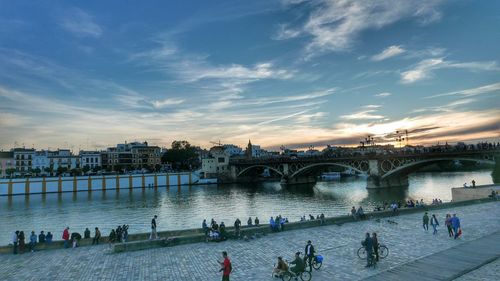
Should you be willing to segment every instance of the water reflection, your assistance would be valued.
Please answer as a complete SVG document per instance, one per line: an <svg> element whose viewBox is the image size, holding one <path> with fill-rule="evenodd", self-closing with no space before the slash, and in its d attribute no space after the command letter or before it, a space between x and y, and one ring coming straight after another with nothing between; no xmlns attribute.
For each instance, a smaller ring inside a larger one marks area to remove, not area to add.
<svg viewBox="0 0 500 281"><path fill-rule="evenodd" d="M448 202L451 198L451 187L459 186L474 179L478 185L493 183L489 171L482 172L428 173L411 175L409 179L409 187L384 189L366 189L366 180L353 178L336 182L322 182L283 187L277 182L250 184L211 186L188 186L152 189L140 189L116 191L70 193L7 197L0 197L0 244L8 244L12 230L37 231L52 231L57 237L66 225L80 232L87 227L99 226L106 235L110 229L120 224L129 224L131 233L149 231L151 217L156 214L159 216L158 223L159 230L200 227L201 221L205 218L209 219L213 218L231 225L238 216L243 222L250 216L258 216L262 222L266 222L270 216L280 214L294 221L303 215L323 213L328 216L347 214L352 206L362 205L366 210L372 210L374 206L386 201L403 201L409 198L422 199L429 203L434 197Z"/></svg>

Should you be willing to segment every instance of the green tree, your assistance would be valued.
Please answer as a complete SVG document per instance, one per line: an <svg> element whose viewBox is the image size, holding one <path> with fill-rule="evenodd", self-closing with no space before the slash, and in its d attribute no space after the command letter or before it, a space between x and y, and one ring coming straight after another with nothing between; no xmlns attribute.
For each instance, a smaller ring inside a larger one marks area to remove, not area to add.
<svg viewBox="0 0 500 281"><path fill-rule="evenodd" d="M37 167L38 168L33 169L32 171L35 175L39 175L41 173L41 169Z"/></svg>
<svg viewBox="0 0 500 281"><path fill-rule="evenodd" d="M82 171L85 175L86 174L90 171L90 169L89 165L85 165L82 169Z"/></svg>
<svg viewBox="0 0 500 281"><path fill-rule="evenodd" d="M67 172L68 170L68 168L66 167L59 166L57 169L57 175L60 175Z"/></svg>
<svg viewBox="0 0 500 281"><path fill-rule="evenodd" d="M102 169L102 167L98 166L94 166L96 167L92 168L92 172L96 173Z"/></svg>
<svg viewBox="0 0 500 281"><path fill-rule="evenodd" d="M163 155L161 160L163 164L171 163L174 169L189 169L197 165L198 161L199 163L196 151L197 151L197 147L192 146L189 142L183 140L181 141L173 141L170 149Z"/></svg>
<svg viewBox="0 0 500 281"><path fill-rule="evenodd" d="M13 173L14 174L16 171L16 169L14 168L7 168L9 169L5 169L7 170L5 171L8 176L11 177Z"/></svg>

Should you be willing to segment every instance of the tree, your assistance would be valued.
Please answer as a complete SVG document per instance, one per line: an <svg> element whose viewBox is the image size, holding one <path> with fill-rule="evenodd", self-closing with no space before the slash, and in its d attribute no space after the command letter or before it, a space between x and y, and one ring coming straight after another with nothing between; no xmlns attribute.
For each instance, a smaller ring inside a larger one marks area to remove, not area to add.
<svg viewBox="0 0 500 281"><path fill-rule="evenodd" d="M161 160L163 164L172 163L173 169L189 169L190 166L195 166L192 162L198 162L198 158L196 152L197 148L191 145L189 142L183 140L181 141L173 141L170 149L163 155Z"/></svg>
<svg viewBox="0 0 500 281"><path fill-rule="evenodd" d="M12 173L13 175L16 171L16 169L14 168L9 168L5 170L6 174L10 177L12 177Z"/></svg>
<svg viewBox="0 0 500 281"><path fill-rule="evenodd" d="M82 171L85 175L86 174L90 171L90 169L89 165L84 165L86 166L82 167Z"/></svg>
<svg viewBox="0 0 500 281"><path fill-rule="evenodd" d="M39 175L41 173L41 169L37 167L38 168L33 169L32 171L35 175Z"/></svg>
<svg viewBox="0 0 500 281"><path fill-rule="evenodd" d="M96 173L102 169L102 167L98 166L94 166L96 167L92 168L92 172Z"/></svg>
<svg viewBox="0 0 500 281"><path fill-rule="evenodd" d="M66 167L59 166L57 169L57 174L60 175L67 172L68 170L68 168Z"/></svg>

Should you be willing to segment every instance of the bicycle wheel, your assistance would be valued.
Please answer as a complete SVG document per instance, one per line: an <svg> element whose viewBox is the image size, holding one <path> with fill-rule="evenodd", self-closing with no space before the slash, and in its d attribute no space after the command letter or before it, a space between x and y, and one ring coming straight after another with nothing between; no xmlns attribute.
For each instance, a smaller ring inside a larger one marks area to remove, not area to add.
<svg viewBox="0 0 500 281"><path fill-rule="evenodd" d="M314 269L319 270L321 268L322 264L322 263L323 262L319 263L314 260L313 263L313 267Z"/></svg>
<svg viewBox="0 0 500 281"><path fill-rule="evenodd" d="M305 271L301 273L300 277L302 281L309 281L311 280L311 276L312 276L310 272L306 271Z"/></svg>
<svg viewBox="0 0 500 281"><path fill-rule="evenodd" d="M292 277L290 273L288 272L283 273L281 275L281 279L284 281L290 281Z"/></svg>
<svg viewBox="0 0 500 281"><path fill-rule="evenodd" d="M357 252L358 257L361 259L366 259L366 251L364 247L360 247Z"/></svg>
<svg viewBox="0 0 500 281"><path fill-rule="evenodd" d="M379 247L379 254L380 258L386 258L388 256L389 250L386 246L383 245Z"/></svg>

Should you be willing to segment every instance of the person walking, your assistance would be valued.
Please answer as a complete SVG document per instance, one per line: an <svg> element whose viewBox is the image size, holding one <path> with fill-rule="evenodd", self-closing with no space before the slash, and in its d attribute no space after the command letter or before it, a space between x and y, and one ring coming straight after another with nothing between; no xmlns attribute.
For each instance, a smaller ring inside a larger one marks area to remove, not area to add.
<svg viewBox="0 0 500 281"><path fill-rule="evenodd" d="M311 240L308 240L305 248L304 255L304 262L308 261L310 271L312 271L312 261L314 257L315 251L314 247L312 244Z"/></svg>
<svg viewBox="0 0 500 281"><path fill-rule="evenodd" d="M13 235L12 237L13 247L13 254L18 254L18 244L19 240L18 235L19 237L19 232L20 231L16 230Z"/></svg>
<svg viewBox="0 0 500 281"><path fill-rule="evenodd" d="M364 246L366 253L367 261L367 265L364 267L370 267L372 264L373 246L373 241L371 237L370 238L370 233L366 233L366 235L364 241L362 241L362 246Z"/></svg>
<svg viewBox="0 0 500 281"><path fill-rule="evenodd" d="M66 227L63 232L62 238L64 241L64 248L68 248L69 246L70 233L69 232L69 227Z"/></svg>
<svg viewBox="0 0 500 281"><path fill-rule="evenodd" d="M435 214L433 214L431 218L430 223L433 229L433 235L436 235L437 233L437 226L439 226L439 224Z"/></svg>
<svg viewBox="0 0 500 281"><path fill-rule="evenodd" d="M424 230L428 231L429 219L428 213L426 211L423 217L423 226Z"/></svg>
<svg viewBox="0 0 500 281"><path fill-rule="evenodd" d="M151 222L151 231L150 240L157 239L157 222L156 224L157 215L154 215L154 217Z"/></svg>
<svg viewBox="0 0 500 281"><path fill-rule="evenodd" d="M446 214L445 222L446 228L447 226L448 233L450 238L454 236L454 234L452 228L451 220L451 216L450 214Z"/></svg>
<svg viewBox="0 0 500 281"><path fill-rule="evenodd" d="M24 231L20 231L18 238L19 244L19 252L20 254L24 253L25 249L25 238Z"/></svg>
<svg viewBox="0 0 500 281"><path fill-rule="evenodd" d="M221 264L222 268L218 271L221 272L222 270L223 274L222 277L222 281L229 281L230 279L230 274L232 271L232 265L230 260L226 251L224 251L223 250L222 255L224 259L222 262L218 262Z"/></svg>
<svg viewBox="0 0 500 281"><path fill-rule="evenodd" d="M95 234L93 240L92 245L96 244L97 245L99 244L99 240L101 237L101 233L99 229L97 228L99 227L95 227Z"/></svg>
<svg viewBox="0 0 500 281"><path fill-rule="evenodd" d="M34 252L37 240L37 236L34 231L32 231L30 237L30 242L29 247L30 245L30 251L33 253Z"/></svg>
<svg viewBox="0 0 500 281"><path fill-rule="evenodd" d="M453 214L453 216L451 220L451 222L454 234L454 239L456 239L461 235L460 224L460 219L455 215L457 214Z"/></svg>

